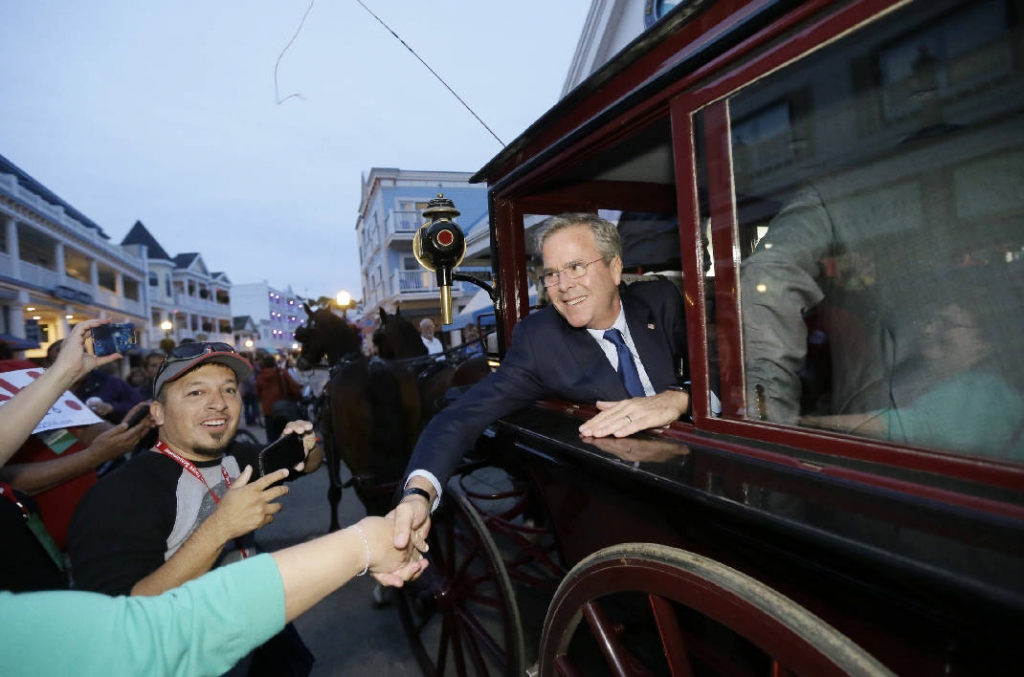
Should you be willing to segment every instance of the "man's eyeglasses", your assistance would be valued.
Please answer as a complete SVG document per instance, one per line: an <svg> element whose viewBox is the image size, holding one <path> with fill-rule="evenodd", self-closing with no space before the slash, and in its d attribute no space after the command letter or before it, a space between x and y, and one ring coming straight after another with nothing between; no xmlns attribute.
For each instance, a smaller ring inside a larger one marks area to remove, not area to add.
<svg viewBox="0 0 1024 677"><path fill-rule="evenodd" d="M229 344L221 342L192 342L181 344L172 349L157 373L157 378L172 363L188 360L192 360L205 354L216 352L226 352L237 354L236 350Z"/></svg>
<svg viewBox="0 0 1024 677"><path fill-rule="evenodd" d="M585 275L589 266L605 259L603 257L589 262L573 262L568 264L559 270L542 272L540 278L544 287L555 287L559 282L560 276L563 272L571 279L579 279Z"/></svg>

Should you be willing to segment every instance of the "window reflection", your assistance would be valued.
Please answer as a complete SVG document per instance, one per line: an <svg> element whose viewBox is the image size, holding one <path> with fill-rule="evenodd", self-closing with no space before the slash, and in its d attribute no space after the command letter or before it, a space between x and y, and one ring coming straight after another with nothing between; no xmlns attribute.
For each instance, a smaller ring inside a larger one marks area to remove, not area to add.
<svg viewBox="0 0 1024 677"><path fill-rule="evenodd" d="M738 218L745 382L746 417L782 424L823 427L917 446L1024 461L1024 349L1024 123L1024 88L1019 70L1021 31L1001 1L935 4L909 15L897 12L736 94L729 100L737 216L754 211L767 218Z"/></svg>

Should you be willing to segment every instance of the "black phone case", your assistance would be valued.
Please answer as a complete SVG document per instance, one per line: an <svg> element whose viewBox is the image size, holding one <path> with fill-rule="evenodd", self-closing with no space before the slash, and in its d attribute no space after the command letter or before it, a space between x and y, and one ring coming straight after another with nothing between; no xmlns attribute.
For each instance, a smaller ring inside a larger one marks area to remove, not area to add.
<svg viewBox="0 0 1024 677"><path fill-rule="evenodd" d="M139 424L140 422L150 414L150 409L149 405L146 405L135 414L132 418L127 420L128 428L132 428Z"/></svg>
<svg viewBox="0 0 1024 677"><path fill-rule="evenodd" d="M305 453L301 438L296 433L291 433L277 440L266 447L259 453L259 468L261 477L283 468L291 469L305 459Z"/></svg>

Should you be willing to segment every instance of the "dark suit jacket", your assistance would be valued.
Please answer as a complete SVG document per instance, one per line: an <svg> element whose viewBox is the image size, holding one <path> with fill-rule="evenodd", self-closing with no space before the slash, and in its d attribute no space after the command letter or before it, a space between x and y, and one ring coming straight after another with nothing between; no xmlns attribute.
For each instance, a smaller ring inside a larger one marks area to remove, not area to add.
<svg viewBox="0 0 1024 677"><path fill-rule="evenodd" d="M583 329L572 328L553 307L549 306L524 318L514 329L510 348L498 369L475 385L434 418L422 433L407 467L407 474L415 470L426 470L436 476L443 487L479 435L495 420L544 398L562 398L576 402L619 401L630 397L615 370L595 340ZM683 358L686 354L685 321L681 296L673 283L660 279L619 287L627 323L644 367L656 392L681 382Z"/></svg>

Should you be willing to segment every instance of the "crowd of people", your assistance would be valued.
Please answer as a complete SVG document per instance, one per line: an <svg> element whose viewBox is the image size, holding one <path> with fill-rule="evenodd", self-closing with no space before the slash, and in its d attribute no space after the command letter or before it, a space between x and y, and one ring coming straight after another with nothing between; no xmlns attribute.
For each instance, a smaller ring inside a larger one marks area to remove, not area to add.
<svg viewBox="0 0 1024 677"><path fill-rule="evenodd" d="M252 532L273 520L290 481L316 469L323 455L309 421L287 420L279 432L300 437L306 458L295 466L260 475L259 448L234 441L243 410L241 384L254 372L251 363L225 343L185 342L153 360L149 399L127 383L103 370L122 358L121 354L98 357L91 352L90 330L108 321L90 320L77 324L60 346L50 351L47 368L8 356L0 364L4 371L24 371L32 380L0 406L0 424L6 433L0 443L0 522L7 556L0 559L0 606L4 619L0 642L5 668L13 674L126 674L237 675L280 674L295 668L308 672L311 657L287 623L353 577L371 572L381 583L399 586L426 568L424 541L394 549L392 523L385 518L366 518L344 530L275 553L260 554ZM55 430L39 425L72 400L67 391L97 398L88 405L98 422ZM133 451L132 457L100 480L96 468ZM157 434L151 448L140 444L153 430Z"/></svg>

